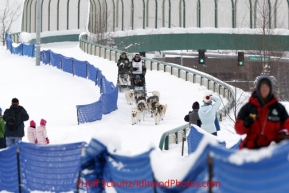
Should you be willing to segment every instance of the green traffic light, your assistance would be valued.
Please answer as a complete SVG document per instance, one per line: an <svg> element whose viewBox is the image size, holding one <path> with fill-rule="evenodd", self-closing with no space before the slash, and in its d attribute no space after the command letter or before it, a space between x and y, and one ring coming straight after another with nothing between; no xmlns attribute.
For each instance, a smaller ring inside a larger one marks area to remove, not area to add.
<svg viewBox="0 0 289 193"><path fill-rule="evenodd" d="M239 65L243 65L243 61L239 61Z"/></svg>
<svg viewBox="0 0 289 193"><path fill-rule="evenodd" d="M203 63L204 61L204 59L200 59L200 63Z"/></svg>

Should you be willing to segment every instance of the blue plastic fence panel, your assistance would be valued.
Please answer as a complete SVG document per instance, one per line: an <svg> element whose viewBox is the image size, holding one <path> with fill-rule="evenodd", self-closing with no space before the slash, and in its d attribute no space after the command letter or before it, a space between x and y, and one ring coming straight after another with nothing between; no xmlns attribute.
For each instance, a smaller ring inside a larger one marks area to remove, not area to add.
<svg viewBox="0 0 289 193"><path fill-rule="evenodd" d="M81 169L87 171L84 173L82 173L83 178L83 182L86 186L86 184L90 184L87 188L87 192L96 193L102 193L104 189L101 183L93 183L98 180L101 182L103 179L104 173L108 173L105 169L106 162L107 150L106 146L102 144L102 143L95 139L92 139L85 151L85 155L82 158L81 165Z"/></svg>
<svg viewBox="0 0 289 193"><path fill-rule="evenodd" d="M41 61L45 64L49 64L50 62L50 50L44 50L46 51L41 51L42 55L41 53Z"/></svg>
<svg viewBox="0 0 289 193"><path fill-rule="evenodd" d="M240 139L236 144L229 148L231 149L235 149L235 150L239 149L240 146L242 142L242 139Z"/></svg>
<svg viewBox="0 0 289 193"><path fill-rule="evenodd" d="M80 170L81 158L81 152L83 147L85 143L77 143L61 145L38 145L27 143L19 143L20 153L20 164L21 178L22 192L41 191L63 192L72 191L76 191L78 175Z"/></svg>
<svg viewBox="0 0 289 193"><path fill-rule="evenodd" d="M6 40L7 48L10 52L11 54L12 52L12 40L10 39L8 39Z"/></svg>
<svg viewBox="0 0 289 193"><path fill-rule="evenodd" d="M77 108L78 124L79 124L96 121L97 120L101 120L102 118L102 110L103 102L100 100L91 104L85 105L77 105L76 108Z"/></svg>
<svg viewBox="0 0 289 193"><path fill-rule="evenodd" d="M118 193L136 193L134 192L143 193L154 193L154 188L148 185L147 182L153 183L153 174L152 169L150 163L150 155L152 149L149 151L139 155L132 157L123 156L111 154L107 157L107 165L109 173L105 173L105 182L112 182L112 185Z"/></svg>
<svg viewBox="0 0 289 193"><path fill-rule="evenodd" d="M19 192L18 185L18 175L17 158L16 149L17 145L12 145L14 146L10 146L9 148L2 151L0 151L0 192L5 190L8 192Z"/></svg>
<svg viewBox="0 0 289 193"><path fill-rule="evenodd" d="M102 77L103 79L102 71L100 70L98 70L97 75L97 84L101 89L102 83Z"/></svg>
<svg viewBox="0 0 289 193"><path fill-rule="evenodd" d="M288 162L289 144L287 143L282 146L277 148L272 154L271 156L267 156L259 161L245 162L241 162L245 160L244 155L240 157L239 155L235 156L232 152L230 159L225 159L229 156L222 156L222 154L218 154L214 151L213 165L214 181L220 182L220 187L216 188L213 192L222 193L244 193L242 192L251 193L261 193L284 192L288 192L289 186L288 180L289 178L289 166ZM253 157L257 156L255 151L254 153ZM223 149L221 151L227 151L229 150ZM235 161L240 163L235 163Z"/></svg>
<svg viewBox="0 0 289 193"><path fill-rule="evenodd" d="M54 53L55 52L50 51L50 61L51 65L57 67L59 69L61 69L61 59L62 55Z"/></svg>
<svg viewBox="0 0 289 193"><path fill-rule="evenodd" d="M17 53L15 51L15 47L13 46L13 42L11 48L11 53L13 54Z"/></svg>
<svg viewBox="0 0 289 193"><path fill-rule="evenodd" d="M7 50L9 50L11 53L12 43L13 43L12 39L11 39L9 34L7 32L5 35L6 42L6 46Z"/></svg>
<svg viewBox="0 0 289 193"><path fill-rule="evenodd" d="M22 55L23 48L23 44L19 44L21 45L18 45L18 47L14 48L14 53L18 55Z"/></svg>
<svg viewBox="0 0 289 193"><path fill-rule="evenodd" d="M227 148L226 147L226 142L224 141L218 141L218 145L221 147Z"/></svg>
<svg viewBox="0 0 289 193"><path fill-rule="evenodd" d="M101 89L102 87L102 93L105 94L110 93L115 87L112 82L107 81L107 79L103 76L102 80L102 84Z"/></svg>
<svg viewBox="0 0 289 193"><path fill-rule="evenodd" d="M97 80L97 76L98 68L97 68L94 66L88 63L87 62L88 68L88 79L96 83Z"/></svg>
<svg viewBox="0 0 289 193"><path fill-rule="evenodd" d="M188 148L188 154L195 152L199 144L203 137L203 134L197 131L195 127L191 126L190 128L190 132L187 138Z"/></svg>
<svg viewBox="0 0 289 193"><path fill-rule="evenodd" d="M71 58L70 58L62 56L62 68L64 72L68 72L69 73L74 74L73 69L73 60L75 59Z"/></svg>
<svg viewBox="0 0 289 193"><path fill-rule="evenodd" d="M35 56L35 45L33 44L28 44L30 45L24 44L23 45L23 54L24 56L33 57Z"/></svg>
<svg viewBox="0 0 289 193"><path fill-rule="evenodd" d="M208 192L208 183L207 185L208 177L208 159L209 155L210 147L208 144L203 150L197 159L192 161L187 167L188 171L184 179L179 180L179 184L181 182L186 183L181 185L180 184L176 185L178 183L175 181L175 186L174 186L170 188L157 186L157 193L193 193ZM167 179L169 180L176 180L174 179ZM155 180L158 181L158 179ZM187 183L190 182L192 183Z"/></svg>
<svg viewBox="0 0 289 193"><path fill-rule="evenodd" d="M108 114L113 111L117 109L118 91L117 87L115 87L112 91L106 94L102 94L101 97L102 102L103 106L102 111L103 114Z"/></svg>
<svg viewBox="0 0 289 193"><path fill-rule="evenodd" d="M190 127L190 132L187 138L188 146L188 154L195 152L198 147L200 142L204 136L203 134L197 131L197 129L193 126ZM216 141L218 142L218 146L226 148L226 142L224 141Z"/></svg>
<svg viewBox="0 0 289 193"><path fill-rule="evenodd" d="M80 77L87 78L87 62L85 61L81 61L74 59L73 62L74 67L74 71L75 75Z"/></svg>

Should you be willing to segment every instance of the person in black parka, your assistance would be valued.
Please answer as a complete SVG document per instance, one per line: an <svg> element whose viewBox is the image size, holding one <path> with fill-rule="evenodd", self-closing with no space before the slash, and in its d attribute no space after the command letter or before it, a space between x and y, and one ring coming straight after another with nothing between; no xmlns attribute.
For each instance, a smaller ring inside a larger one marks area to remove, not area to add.
<svg viewBox="0 0 289 193"><path fill-rule="evenodd" d="M5 126L6 146L8 147L12 145L21 141L22 141L22 137L24 136L24 121L25 121L29 120L29 116L25 109L21 106L19 105L19 101L17 98L13 98L12 100L12 104L9 109L6 109L4 113L3 118L6 123Z"/></svg>
<svg viewBox="0 0 289 193"><path fill-rule="evenodd" d="M138 75L134 78L133 82L134 80L134 85L137 86L141 86L139 87L144 86L144 82L145 82L144 78L141 78L140 75Z"/></svg>
<svg viewBox="0 0 289 193"><path fill-rule="evenodd" d="M128 73L129 69L129 66L130 62L128 58L127 59L127 55L124 51L123 53L121 53L120 57L117 63L118 68L118 72L119 74L123 74Z"/></svg>

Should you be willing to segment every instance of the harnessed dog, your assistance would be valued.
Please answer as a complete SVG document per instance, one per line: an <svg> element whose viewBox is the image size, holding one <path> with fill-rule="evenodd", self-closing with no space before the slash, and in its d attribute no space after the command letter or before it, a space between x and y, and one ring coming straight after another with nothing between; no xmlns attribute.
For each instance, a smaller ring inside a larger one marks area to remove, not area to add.
<svg viewBox="0 0 289 193"><path fill-rule="evenodd" d="M155 106L153 110L154 115L155 119L155 124L158 125L161 119L162 121L165 114L167 109L167 105L165 105L167 104L163 105L157 102L155 105Z"/></svg>
<svg viewBox="0 0 289 193"><path fill-rule="evenodd" d="M145 112L146 112L148 108L147 109L147 105L145 101L146 100L140 100L139 102L138 100L137 109L140 113L141 115L142 113L143 121L144 121ZM139 120L140 122L140 118L139 116Z"/></svg>
<svg viewBox="0 0 289 193"><path fill-rule="evenodd" d="M136 124L138 120L139 113L137 107L133 107L131 111L132 123L132 125Z"/></svg>
<svg viewBox="0 0 289 193"><path fill-rule="evenodd" d="M132 105L134 102L134 92L132 89L128 91L125 93L126 101L127 99L127 104Z"/></svg>
<svg viewBox="0 0 289 193"><path fill-rule="evenodd" d="M147 99L148 111L151 112L151 117L153 117L153 111L152 111L155 106L156 102L159 102L159 97L157 96L151 96Z"/></svg>

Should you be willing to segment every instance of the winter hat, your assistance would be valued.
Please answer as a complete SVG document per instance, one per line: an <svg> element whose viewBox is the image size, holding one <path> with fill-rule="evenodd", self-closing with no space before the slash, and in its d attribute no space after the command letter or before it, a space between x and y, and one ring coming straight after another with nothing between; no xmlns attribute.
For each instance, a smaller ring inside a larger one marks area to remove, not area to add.
<svg viewBox="0 0 289 193"><path fill-rule="evenodd" d="M46 126L46 122L47 123L45 119L41 119L40 124L42 126Z"/></svg>
<svg viewBox="0 0 289 193"><path fill-rule="evenodd" d="M122 52L120 56L120 58L126 58L127 57L126 52ZM126 56L123 56L124 55Z"/></svg>
<svg viewBox="0 0 289 193"><path fill-rule="evenodd" d="M140 76L138 74L135 79L138 80L140 80Z"/></svg>
<svg viewBox="0 0 289 193"><path fill-rule="evenodd" d="M212 103L211 99L211 95L206 94L205 96L204 94L203 102L206 104L211 104Z"/></svg>
<svg viewBox="0 0 289 193"><path fill-rule="evenodd" d="M193 103L192 108L192 109L196 110L194 109L199 109L199 103L197 101Z"/></svg>
<svg viewBox="0 0 289 193"><path fill-rule="evenodd" d="M256 92L259 97L261 96L260 93L260 88L262 84L265 84L269 86L270 88L269 99L272 96L273 92L273 83L271 78L267 75L261 75L258 79L256 87Z"/></svg>
<svg viewBox="0 0 289 193"><path fill-rule="evenodd" d="M140 58L140 55L139 54L135 54L135 58Z"/></svg>
<svg viewBox="0 0 289 193"><path fill-rule="evenodd" d="M271 87L270 81L267 79L262 79L260 82L260 86L263 84L265 84L270 87Z"/></svg>
<svg viewBox="0 0 289 193"><path fill-rule="evenodd" d="M30 122L30 127L34 127L35 128L36 127L36 123L32 120Z"/></svg>
<svg viewBox="0 0 289 193"><path fill-rule="evenodd" d="M13 98L12 101L12 105L18 106L19 104L19 100L17 98Z"/></svg>

